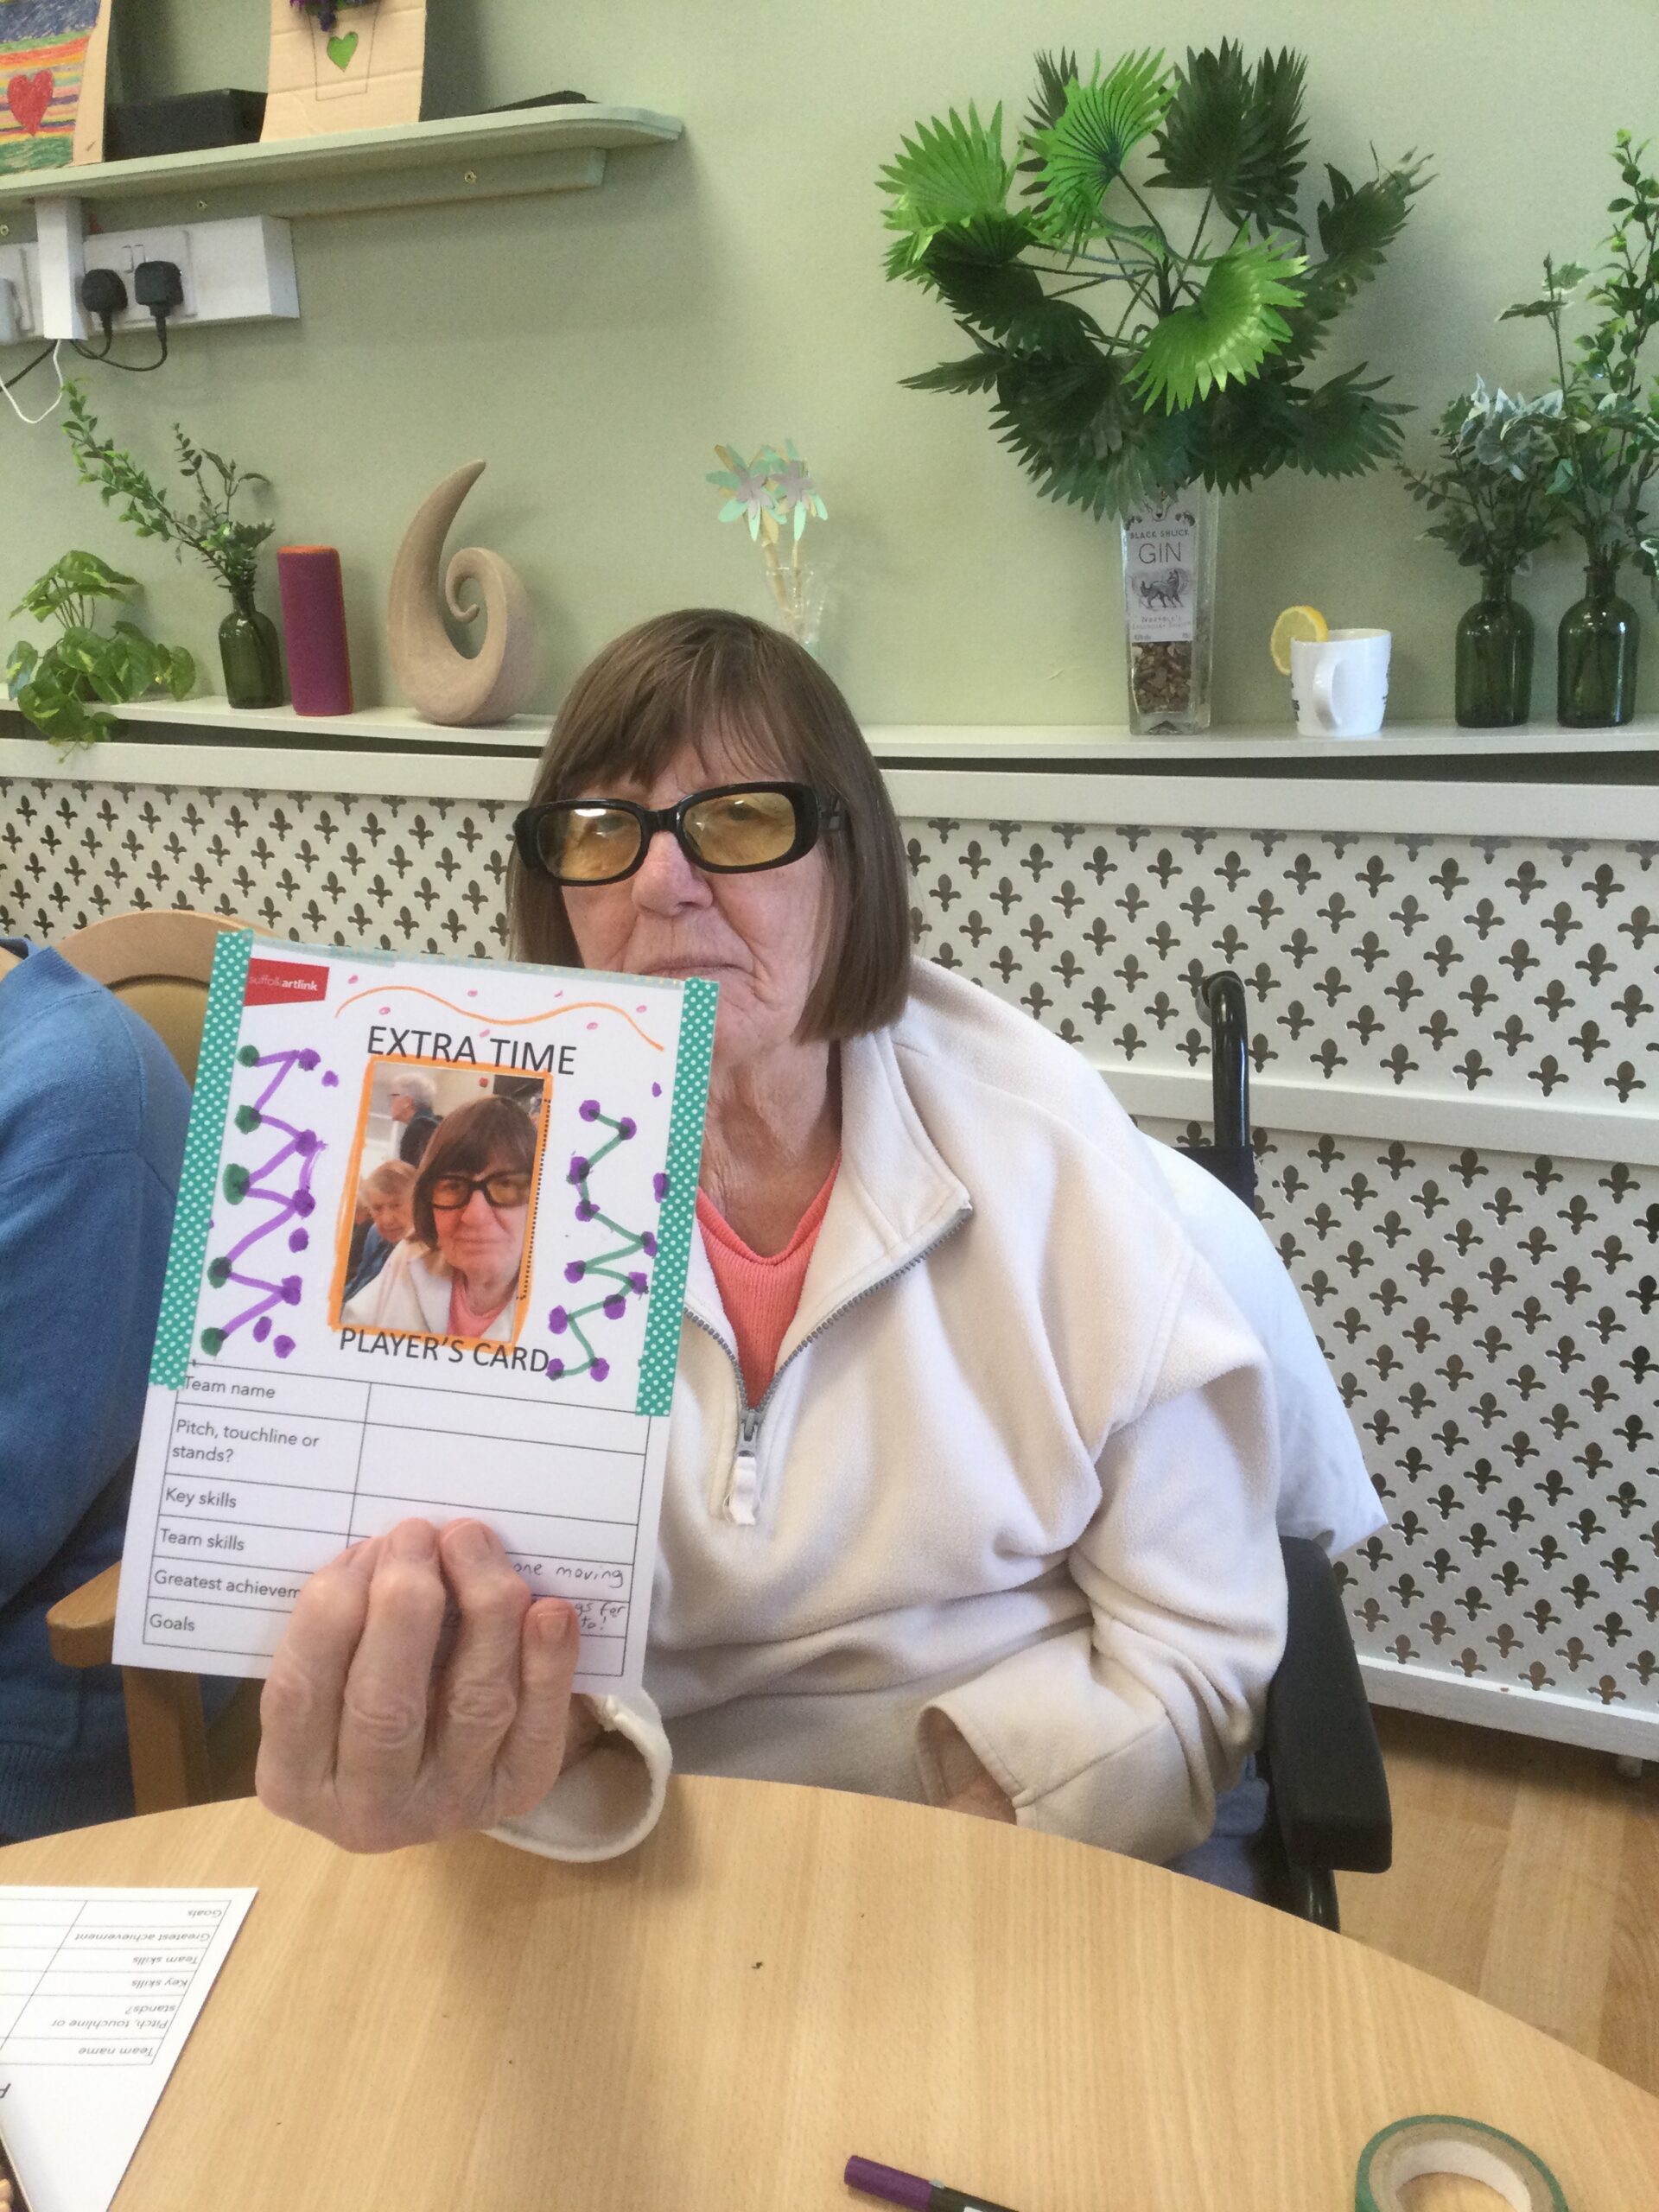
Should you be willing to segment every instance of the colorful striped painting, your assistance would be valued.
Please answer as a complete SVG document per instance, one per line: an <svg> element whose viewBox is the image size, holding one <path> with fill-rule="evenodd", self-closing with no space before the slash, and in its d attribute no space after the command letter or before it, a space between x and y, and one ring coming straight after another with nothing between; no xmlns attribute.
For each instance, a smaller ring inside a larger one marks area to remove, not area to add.
<svg viewBox="0 0 1659 2212"><path fill-rule="evenodd" d="M100 0L0 0L0 174L68 165L71 159L87 48L99 18Z"/></svg>

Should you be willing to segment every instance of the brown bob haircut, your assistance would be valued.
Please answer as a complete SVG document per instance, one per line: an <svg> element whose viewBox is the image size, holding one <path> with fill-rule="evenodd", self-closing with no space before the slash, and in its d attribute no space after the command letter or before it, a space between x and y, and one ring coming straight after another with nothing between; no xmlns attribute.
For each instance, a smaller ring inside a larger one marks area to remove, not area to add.
<svg viewBox="0 0 1659 2212"><path fill-rule="evenodd" d="M531 804L597 793L611 779L647 788L680 746L717 736L758 779L794 779L841 798L846 826L820 839L830 876L829 914L818 971L798 1031L801 1042L830 1041L880 1029L897 1019L907 998L910 957L906 861L897 820L874 760L842 693L809 653L778 629L726 609L690 609L664 614L635 626L603 649L576 678L558 713L538 770ZM560 887L526 870L515 850L509 862L506 903L513 956L536 963L582 965Z"/></svg>
<svg viewBox="0 0 1659 2212"><path fill-rule="evenodd" d="M431 1198L432 1185L439 1176L449 1174L482 1175L493 1164L528 1174L532 1169L537 1140L537 1128L520 1108L505 1097L489 1096L478 1099L445 1116L429 1140L417 1173L410 1202L414 1236L430 1250L439 1249Z"/></svg>

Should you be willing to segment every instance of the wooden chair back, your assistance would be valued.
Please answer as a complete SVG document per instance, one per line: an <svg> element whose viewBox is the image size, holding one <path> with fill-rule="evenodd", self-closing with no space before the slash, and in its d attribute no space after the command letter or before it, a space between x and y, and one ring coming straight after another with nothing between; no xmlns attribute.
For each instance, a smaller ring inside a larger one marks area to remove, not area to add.
<svg viewBox="0 0 1659 2212"><path fill-rule="evenodd" d="M158 1033L188 1082L194 1085L215 946L220 932L249 926L237 918L178 910L143 910L103 918L58 942L55 949L77 971L103 984ZM198 1676L129 1667L122 1670L136 1807L138 1813L174 1809L212 1799L214 1777ZM47 1614L49 1648L59 1662L76 1668L111 1663L119 1567L118 1563L60 1599ZM245 1739L257 1696L257 1685L247 1685L251 1697L238 1693L235 1718Z"/></svg>
<svg viewBox="0 0 1659 2212"><path fill-rule="evenodd" d="M59 941L54 950L81 973L103 984L158 1033L189 1084L194 1084L215 945L221 931L249 926L237 918L178 910L144 910L105 918Z"/></svg>

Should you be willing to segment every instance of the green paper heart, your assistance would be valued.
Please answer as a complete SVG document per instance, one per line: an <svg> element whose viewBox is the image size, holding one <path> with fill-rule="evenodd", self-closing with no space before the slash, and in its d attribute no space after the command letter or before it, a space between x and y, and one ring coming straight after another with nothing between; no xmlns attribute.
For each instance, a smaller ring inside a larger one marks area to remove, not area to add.
<svg viewBox="0 0 1659 2212"><path fill-rule="evenodd" d="M343 73L348 67L359 43L359 34L353 30L343 35L330 36L327 42L327 49L330 59Z"/></svg>

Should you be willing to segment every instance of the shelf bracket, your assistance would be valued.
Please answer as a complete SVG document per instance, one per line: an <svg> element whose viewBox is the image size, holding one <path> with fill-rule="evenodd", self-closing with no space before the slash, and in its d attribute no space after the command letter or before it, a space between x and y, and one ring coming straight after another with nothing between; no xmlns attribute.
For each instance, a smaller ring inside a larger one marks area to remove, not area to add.
<svg viewBox="0 0 1659 2212"><path fill-rule="evenodd" d="M35 207L42 336L55 340L84 339L87 329L79 298L84 270L85 203L77 198L54 198L38 200Z"/></svg>

